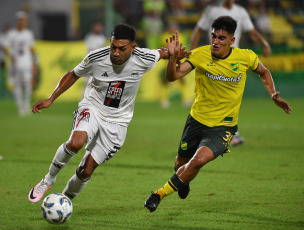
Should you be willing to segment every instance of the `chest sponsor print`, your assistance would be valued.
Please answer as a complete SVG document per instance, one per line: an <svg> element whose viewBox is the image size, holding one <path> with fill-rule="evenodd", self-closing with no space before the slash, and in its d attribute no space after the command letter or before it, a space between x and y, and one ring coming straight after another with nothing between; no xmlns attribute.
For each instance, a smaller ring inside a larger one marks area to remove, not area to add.
<svg viewBox="0 0 304 230"><path fill-rule="evenodd" d="M116 82L110 82L105 96L104 105L111 107L118 108L122 97L125 85L125 81L118 81Z"/></svg>

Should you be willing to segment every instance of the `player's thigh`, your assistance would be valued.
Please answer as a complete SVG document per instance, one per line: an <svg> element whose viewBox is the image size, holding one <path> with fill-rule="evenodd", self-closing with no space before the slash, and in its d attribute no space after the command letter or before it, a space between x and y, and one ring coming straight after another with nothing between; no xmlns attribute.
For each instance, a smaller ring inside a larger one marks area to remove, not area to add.
<svg viewBox="0 0 304 230"><path fill-rule="evenodd" d="M230 142L235 134L237 130L237 126L231 127L224 126L221 126L217 127L213 127L205 131L205 133L202 139L199 144L199 147L204 146L205 146L209 147L212 151L215 159L219 156L223 156L223 155L228 149Z"/></svg>
<svg viewBox="0 0 304 230"><path fill-rule="evenodd" d="M203 131L205 126L200 123L194 119L191 115L189 115L186 121L186 122L180 142L178 149L178 155L181 157L178 159L184 160L192 158L196 151L199 145Z"/></svg>
<svg viewBox="0 0 304 230"><path fill-rule="evenodd" d="M95 138L87 144L86 149L89 151L93 158L97 163L99 165L107 161L113 157L119 150L123 145L125 140L127 131L127 127L117 124L107 122L100 118L99 117L98 123L99 127L99 131Z"/></svg>

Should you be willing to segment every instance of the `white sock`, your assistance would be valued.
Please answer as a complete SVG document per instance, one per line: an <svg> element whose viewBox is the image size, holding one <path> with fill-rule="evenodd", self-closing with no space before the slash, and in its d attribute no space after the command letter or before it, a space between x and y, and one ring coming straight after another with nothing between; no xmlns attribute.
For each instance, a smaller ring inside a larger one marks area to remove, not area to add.
<svg viewBox="0 0 304 230"><path fill-rule="evenodd" d="M75 173L70 179L67 184L62 193L69 197L71 199L75 198L84 188L88 182L90 178L86 179L83 180L78 177Z"/></svg>
<svg viewBox="0 0 304 230"><path fill-rule="evenodd" d="M59 173L72 158L72 157L76 154L66 148L66 143L64 143L58 148L56 153L50 166L48 174L45 176L44 181L49 184L54 184L56 180L56 178Z"/></svg>

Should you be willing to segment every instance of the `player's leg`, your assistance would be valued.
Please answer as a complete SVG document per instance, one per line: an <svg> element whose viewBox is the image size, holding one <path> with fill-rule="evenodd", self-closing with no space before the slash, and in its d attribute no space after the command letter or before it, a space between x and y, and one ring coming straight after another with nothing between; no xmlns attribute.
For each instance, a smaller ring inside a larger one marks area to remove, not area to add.
<svg viewBox="0 0 304 230"><path fill-rule="evenodd" d="M85 187L90 179L94 171L98 166L97 162L95 161L89 151L86 151L85 157L84 158L80 165L77 169L75 174L71 177L63 191L63 193L71 199L75 198Z"/></svg>
<svg viewBox="0 0 304 230"><path fill-rule="evenodd" d="M56 180L56 178L60 171L67 165L74 155L76 155L86 142L88 137L87 132L83 131L73 131L69 139L66 143L64 143L58 148L50 166L48 174L45 176L44 181L48 183L49 184L54 184Z"/></svg>
<svg viewBox="0 0 304 230"><path fill-rule="evenodd" d="M112 158L118 151L122 146L125 140L127 129L127 127L107 122L98 117L96 118L99 132L94 138L90 140L86 147L86 153L82 161L77 169L75 174L71 177L63 191L63 193L71 199L75 198L84 188L87 184L97 166L102 164Z"/></svg>
<svg viewBox="0 0 304 230"><path fill-rule="evenodd" d="M52 186L56 182L56 178L59 173L68 163L72 158L83 146L87 139L87 133L83 131L74 131L71 136L68 142L63 144L58 148L50 166L48 172L45 176L30 192L28 197L31 203L35 203L39 201L43 196Z"/></svg>
<svg viewBox="0 0 304 230"><path fill-rule="evenodd" d="M83 147L84 143L88 140L88 135L93 136L97 132L96 123L95 119L90 119L90 113L89 109L79 109L74 112L74 118L71 136L67 142L63 144L58 148L51 164L48 172L44 178L33 188L31 190L28 197L29 201L33 203L38 202L42 198L46 191L50 189L55 182L56 178L59 173L78 151Z"/></svg>
<svg viewBox="0 0 304 230"><path fill-rule="evenodd" d="M24 113L23 111L22 94L22 82L19 75L19 72L15 70L14 72L13 83L13 93L14 97L17 107L20 116L21 114L21 117Z"/></svg>
<svg viewBox="0 0 304 230"><path fill-rule="evenodd" d="M182 166L188 163L191 158L186 158L179 155L178 154L175 160L175 172ZM181 199L185 199L188 195L190 191L190 186L188 182L187 185L187 186L182 189L178 191L178 194Z"/></svg>
<svg viewBox="0 0 304 230"><path fill-rule="evenodd" d="M244 137L239 134L239 132L236 132L235 135L234 135L232 140L231 143L232 146L237 146L244 143L245 140Z"/></svg>
<svg viewBox="0 0 304 230"><path fill-rule="evenodd" d="M23 73L22 79L23 83L23 86L24 90L22 104L23 102L23 111L25 115L26 115L30 114L31 110L30 109L30 105L32 94L32 73L31 68L24 68Z"/></svg>
<svg viewBox="0 0 304 230"><path fill-rule="evenodd" d="M200 169L206 164L221 155L226 151L230 141L237 129L237 127L226 127L222 126L213 128L205 127L201 127L201 130L203 130L204 135L203 135L198 147L197 151L188 163L180 167L177 171L165 185L150 196L145 203L145 207L147 207L151 212L155 211L160 202L165 196L169 195L175 191L183 190L191 180L192 181L197 175ZM181 142L181 147L187 150L188 142ZM188 152L184 153L179 151L180 156Z"/></svg>

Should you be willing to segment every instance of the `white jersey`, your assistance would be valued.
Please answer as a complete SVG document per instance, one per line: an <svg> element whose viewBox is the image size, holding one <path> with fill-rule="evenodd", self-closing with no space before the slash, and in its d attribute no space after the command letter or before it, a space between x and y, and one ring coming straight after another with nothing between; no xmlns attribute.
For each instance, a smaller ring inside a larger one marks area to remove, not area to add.
<svg viewBox="0 0 304 230"><path fill-rule="evenodd" d="M254 29L254 26L250 18L250 17L245 8L242 7L237 4L233 4L232 8L229 10L222 6L224 5L212 6L210 6L206 8L197 24L197 26L203 30L208 31L209 35L211 34L211 26L214 20L219 17L222 16L229 16L236 20L237 22L237 28L234 35L235 37L235 41L233 45L233 46L238 47L242 32L247 32Z"/></svg>
<svg viewBox="0 0 304 230"><path fill-rule="evenodd" d="M110 59L110 47L109 46L90 52L79 65L74 68L74 71L77 76L91 77L92 78L86 87L83 100L79 102L79 107L89 107L95 110L100 117L105 120L112 123L116 123L127 126L131 120L133 116L135 98L143 75L145 73L154 67L159 59L160 55L158 51L142 48L135 48L129 59L124 64L118 65L113 64Z"/></svg>
<svg viewBox="0 0 304 230"><path fill-rule="evenodd" d="M34 37L32 32L28 29L24 29L21 31L14 29L8 33L6 47L10 49L10 54L15 57L16 61L16 63L15 67L18 69L26 69L30 68L33 64L31 49L34 45Z"/></svg>
<svg viewBox="0 0 304 230"><path fill-rule="evenodd" d="M84 40L86 44L88 51L92 51L104 47L105 41L106 41L106 37L104 35L100 34L98 34L90 33L86 35Z"/></svg>

